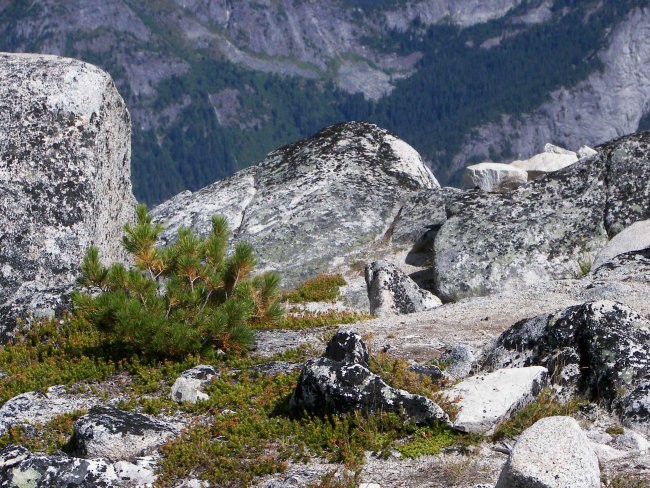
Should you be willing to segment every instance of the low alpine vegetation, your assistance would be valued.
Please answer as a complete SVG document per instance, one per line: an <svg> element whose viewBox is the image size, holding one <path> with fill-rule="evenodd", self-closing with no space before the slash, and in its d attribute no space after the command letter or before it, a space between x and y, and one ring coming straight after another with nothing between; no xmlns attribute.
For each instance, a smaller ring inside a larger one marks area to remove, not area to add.
<svg viewBox="0 0 650 488"><path fill-rule="evenodd" d="M298 286L295 290L285 293L284 299L292 303L319 302L332 302L336 301L340 293L340 287L347 284L344 278L341 274L319 274Z"/></svg>
<svg viewBox="0 0 650 488"><path fill-rule="evenodd" d="M135 269L128 269L119 262L106 267L100 262L97 248L90 248L81 266L82 275L79 280L84 290L73 295L75 313L87 316L91 322L111 337L115 345L144 356L165 358L174 357L181 358L191 354L209 355L210 351L223 350L244 351L250 347L254 338L251 324L273 324L280 320L284 312L279 303L278 292L280 279L278 273L268 273L251 278L255 263L253 248L248 243L238 243L232 255L227 256L228 232L227 221L222 217L213 217L211 233L205 238L198 237L189 229L180 229L175 244L167 247L158 247L156 243L163 226L154 224L144 205L139 205L137 214L138 218L136 225L126 225L122 245L134 259Z"/></svg>

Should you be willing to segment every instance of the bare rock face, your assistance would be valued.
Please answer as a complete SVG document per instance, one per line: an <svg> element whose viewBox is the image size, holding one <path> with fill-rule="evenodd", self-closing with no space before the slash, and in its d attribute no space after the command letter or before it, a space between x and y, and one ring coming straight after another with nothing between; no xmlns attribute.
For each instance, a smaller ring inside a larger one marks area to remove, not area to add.
<svg viewBox="0 0 650 488"><path fill-rule="evenodd" d="M623 304L609 301L600 301L573 306L554 314L547 314L518 322L500 336L487 354L485 364L488 370L540 365L548 368L552 378L560 379L565 370L574 370L576 389L586 397L600 401L617 413L624 425L650 433L650 359L647 351L650 346L650 322Z"/></svg>
<svg viewBox="0 0 650 488"><path fill-rule="evenodd" d="M368 123L349 122L327 127L312 137L281 148L269 154L262 163L192 194L185 192L153 209L156 219L167 227L161 238L163 242L172 242L180 225L189 226L200 234L208 234L212 214L224 214L228 219L236 240L246 240L256 248L263 268L281 270L287 286L327 270L351 253L362 249L386 234L399 211L402 200L412 192L440 186L414 149L385 130Z"/></svg>
<svg viewBox="0 0 650 488"><path fill-rule="evenodd" d="M81 457L103 457L115 460L131 460L138 456L149 454L171 437L177 435L177 429L172 425L143 414L124 411L112 408L100 407L93 407L88 414L77 420L74 427L74 433L70 442L72 450Z"/></svg>
<svg viewBox="0 0 650 488"><path fill-rule="evenodd" d="M570 166L530 182L526 186L505 194L489 194L470 190L461 195L450 195L445 203L446 219L442 224L437 216L431 219L437 226L433 240L433 263L432 270L435 294L445 301L512 289L522 285L572 277L576 269L576 263L586 254L595 255L612 237L633 223L650 218L650 133L640 133L621 138L600 146L597 154L580 160Z"/></svg>
<svg viewBox="0 0 650 488"><path fill-rule="evenodd" d="M622 254L638 251L650 248L650 220L645 220L636 222L619 233L611 239L604 248L600 250L593 262L592 268L595 270L613 258Z"/></svg>
<svg viewBox="0 0 650 488"><path fill-rule="evenodd" d="M315 414L325 414L346 413L358 410L365 412L401 412L416 423L448 422L448 417L439 406L426 397L390 387L380 377L369 370L369 358L367 346L356 333L338 331L328 344L325 355L315 360L308 361L302 371L290 403L292 409L297 412L306 411Z"/></svg>
<svg viewBox="0 0 650 488"><path fill-rule="evenodd" d="M569 417L548 417L538 421L521 435L514 447L495 488L600 488L600 470L597 457L576 420Z"/></svg>
<svg viewBox="0 0 650 488"><path fill-rule="evenodd" d="M370 313L379 316L408 314L432 309L442 305L441 301L429 291L421 289L415 282L394 265L385 261L377 261L366 266L365 277L370 304Z"/></svg>
<svg viewBox="0 0 650 488"><path fill-rule="evenodd" d="M521 169L513 165L509 165L500 163L486 162L466 167L466 177L474 187L477 187L486 192L495 192L499 193L513 190L525 184L528 180L528 174L525 169Z"/></svg>
<svg viewBox="0 0 650 488"><path fill-rule="evenodd" d="M94 66L74 60L51 56L0 54L0 325L11 328L16 317L27 314L50 315L66 304L66 296L73 286L80 262L88 247L94 245L99 248L101 258L106 261L119 261L127 258L120 246L123 225L135 217L135 204L130 181L130 116L109 75Z"/></svg>

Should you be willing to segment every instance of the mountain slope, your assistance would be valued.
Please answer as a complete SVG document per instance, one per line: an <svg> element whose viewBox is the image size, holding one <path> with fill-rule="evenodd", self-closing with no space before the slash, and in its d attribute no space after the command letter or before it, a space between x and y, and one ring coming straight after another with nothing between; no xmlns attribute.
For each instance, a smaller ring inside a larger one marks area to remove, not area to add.
<svg viewBox="0 0 650 488"><path fill-rule="evenodd" d="M644 0L622 0L617 2L558 0L440 0L400 1L332 0L317 2L298 0L178 0L54 1L0 0L0 50L44 52L76 57L99 65L112 74L132 113L134 123L133 156L134 191L140 200L154 204L186 188L197 189L262 159L269 150L311 134L327 124L345 120L369 120L387 128L410 143L430 161L443 182L454 182L464 162L482 158L502 159L535 152L542 138L570 145L600 142L612 135L636 129L638 113L614 130L606 116L585 127L576 122L571 137L563 137L566 129L551 121L570 106L593 103L601 95L609 101L607 85L588 84L601 70L614 69L612 56L606 56L614 32L629 31L622 47L631 46L645 36L645 30L629 28L632 18L647 18ZM564 90L579 89L581 82L593 87L594 97L557 97ZM619 90L617 102L646 96L645 84L635 91ZM521 127L511 122L521 116L532 121ZM547 118L525 114L550 112ZM543 127L535 137L535 124Z"/></svg>

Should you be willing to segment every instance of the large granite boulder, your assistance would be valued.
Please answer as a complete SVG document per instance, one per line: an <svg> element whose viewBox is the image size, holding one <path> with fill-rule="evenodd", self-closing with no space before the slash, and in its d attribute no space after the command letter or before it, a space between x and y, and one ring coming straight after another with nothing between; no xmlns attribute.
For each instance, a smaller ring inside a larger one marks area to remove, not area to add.
<svg viewBox="0 0 650 488"><path fill-rule="evenodd" d="M532 157L526 160L517 160L511 163L511 166L526 171L529 179L534 179L548 173L554 172L571 165L578 161L578 155L575 153L551 144L546 144L543 152Z"/></svg>
<svg viewBox="0 0 650 488"><path fill-rule="evenodd" d="M553 380L571 381L577 391L588 398L600 401L618 414L624 425L650 433L650 332L650 322L623 304L609 301L600 301L573 306L553 314L546 314L520 321L500 335L487 353L484 363L486 369L491 370L539 365L547 367Z"/></svg>
<svg viewBox="0 0 650 488"><path fill-rule="evenodd" d="M282 272L285 285L291 285L341 263L346 256L387 235L404 199L414 191L440 187L414 149L385 130L368 123L349 122L328 127L311 137L274 151L259 165L240 172L225 180L217 182L195 193L184 192L155 208L153 212L157 220L167 227L161 238L164 243L173 240L180 225L191 227L200 234L206 234L210 228L210 217L215 214L224 214L228 219L236 240L246 240L255 247L263 268L275 268Z"/></svg>
<svg viewBox="0 0 650 488"><path fill-rule="evenodd" d="M517 441L501 473L495 488L601 488L599 461L576 420L569 417L549 417L540 420L524 432Z"/></svg>
<svg viewBox="0 0 650 488"><path fill-rule="evenodd" d="M385 261L376 261L366 266L365 277L370 305L370 313L377 316L398 315L406 314L429 310L441 306L443 302L430 292L419 287L413 280L394 265Z"/></svg>
<svg viewBox="0 0 650 488"><path fill-rule="evenodd" d="M369 370L369 358L367 346L355 332L338 331L328 343L325 355L317 359L308 361L303 368L290 402L291 408L298 413L304 411L314 414L341 414L359 410L365 412L387 412L402 413L407 417L417 423L448 422L448 417L441 408L428 398L391 387L380 377Z"/></svg>
<svg viewBox="0 0 650 488"><path fill-rule="evenodd" d="M521 285L571 277L576 273L577 263L587 254L595 255L610 238L634 222L650 217L650 133L641 133L621 138L599 147L598 154L583 159L570 166L530 182L526 186L505 194L488 194L476 191L469 191L459 196L451 196L446 202L447 218L433 237L432 268L433 290L443 301L517 288Z"/></svg>
<svg viewBox="0 0 650 488"><path fill-rule="evenodd" d="M16 315L52 315L66 303L66 297L73 287L80 263L88 247L94 245L99 248L101 258L106 261L120 261L127 258L119 244L123 225L135 217L135 204L130 181L130 116L110 76L96 67L79 61L52 56L20 54L0 54L0 241L0 324L5 332L15 324Z"/></svg>

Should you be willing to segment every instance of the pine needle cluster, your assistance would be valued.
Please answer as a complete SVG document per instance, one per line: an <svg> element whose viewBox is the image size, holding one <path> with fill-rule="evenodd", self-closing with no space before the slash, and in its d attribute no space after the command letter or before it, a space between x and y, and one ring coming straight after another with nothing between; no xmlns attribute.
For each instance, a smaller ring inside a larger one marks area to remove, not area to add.
<svg viewBox="0 0 650 488"><path fill-rule="evenodd" d="M219 216L212 217L212 229L207 237L201 238L185 227L179 230L176 242L172 246L158 247L157 239L163 229L161 225L153 223L145 205L139 205L136 225L125 225L122 245L132 256L135 266L131 270L118 263L105 267L100 261L97 247L90 247L83 261L79 283L83 289L72 296L75 312L84 314L115 341L139 354L156 357L180 357L190 354L207 354L218 349L244 351L250 347L254 339L251 325L274 324L282 318L284 311L278 302L280 277L276 272L251 277L255 266L254 250L249 243L238 243L232 255L227 255L229 233L226 219Z"/></svg>

